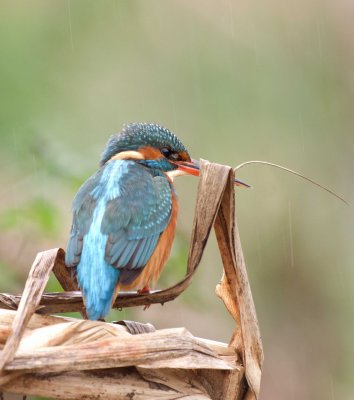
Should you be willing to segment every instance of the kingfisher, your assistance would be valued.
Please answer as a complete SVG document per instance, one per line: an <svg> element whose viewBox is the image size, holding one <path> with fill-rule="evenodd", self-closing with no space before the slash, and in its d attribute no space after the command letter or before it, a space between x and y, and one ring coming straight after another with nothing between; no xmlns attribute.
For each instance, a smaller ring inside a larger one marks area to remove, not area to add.
<svg viewBox="0 0 354 400"><path fill-rule="evenodd" d="M177 195L173 183L174 178L181 175L199 175L199 166L197 161L192 159L182 142L169 130L157 124L147 123L133 123L125 125L120 133L110 137L101 156L100 167L80 188L73 201L73 217L65 260L67 266L75 268L79 286L82 293L88 317L93 320L102 319L107 315L120 290L125 291L137 288L140 293L149 292L151 284L156 282L169 256L175 234L178 209ZM235 184L248 187L245 183L235 180Z"/></svg>

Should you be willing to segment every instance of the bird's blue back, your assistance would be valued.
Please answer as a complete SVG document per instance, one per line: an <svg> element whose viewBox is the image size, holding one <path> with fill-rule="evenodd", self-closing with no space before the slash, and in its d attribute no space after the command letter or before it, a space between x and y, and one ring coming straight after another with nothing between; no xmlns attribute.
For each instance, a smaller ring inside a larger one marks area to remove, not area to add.
<svg viewBox="0 0 354 400"><path fill-rule="evenodd" d="M75 197L73 204L73 222L66 255L66 265L77 268L78 281L84 296L89 319L98 319L106 316L109 312L115 288L118 283L129 284L138 276L147 263L155 249L161 233L166 229L171 215L172 201L171 186L165 175L157 170L145 167L134 161L124 160L110 160L99 171L85 182Z"/></svg>

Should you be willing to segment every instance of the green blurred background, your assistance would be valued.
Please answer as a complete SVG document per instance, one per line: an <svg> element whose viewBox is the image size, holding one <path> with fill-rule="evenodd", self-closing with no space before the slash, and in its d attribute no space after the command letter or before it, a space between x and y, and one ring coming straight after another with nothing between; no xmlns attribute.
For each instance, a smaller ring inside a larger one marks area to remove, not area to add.
<svg viewBox="0 0 354 400"><path fill-rule="evenodd" d="M118 132L124 122L158 122L175 132L194 156L234 166L247 160L258 159L276 162L300 171L333 189L353 203L354 127L354 3L346 1L228 1L195 0L97 1L1 1L0 5L0 275L0 291L20 292L33 259L39 250L66 245L71 220L71 201L80 184L95 171L102 150L109 135ZM326 193L293 176L266 166L248 166L240 171L239 177L252 185L254 189L237 191L237 218L264 342L265 358L261 400L303 399L354 399L354 332L353 210ZM213 292L223 270L213 233L199 270L191 287L173 303L152 307L144 312L139 309L112 312L111 319L133 319L152 322L156 327L186 326L194 335L227 341L235 325ZM174 282L184 274L193 216L197 179L181 178L177 183L181 206L177 239L171 259L159 283L162 288ZM60 290L57 282L52 278L47 290Z"/></svg>

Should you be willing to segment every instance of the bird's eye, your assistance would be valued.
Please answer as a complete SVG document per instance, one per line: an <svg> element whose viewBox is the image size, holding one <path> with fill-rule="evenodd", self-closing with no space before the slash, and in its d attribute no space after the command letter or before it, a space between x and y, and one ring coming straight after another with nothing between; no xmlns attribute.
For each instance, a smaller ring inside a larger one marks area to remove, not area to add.
<svg viewBox="0 0 354 400"><path fill-rule="evenodd" d="M179 152L175 152L170 149L166 147L160 149L161 153L168 159L175 161L177 161L181 158L180 157L178 153Z"/></svg>
<svg viewBox="0 0 354 400"><path fill-rule="evenodd" d="M163 155L167 158L169 158L171 156L172 152L169 148L163 147L165 148L161 148L160 150Z"/></svg>

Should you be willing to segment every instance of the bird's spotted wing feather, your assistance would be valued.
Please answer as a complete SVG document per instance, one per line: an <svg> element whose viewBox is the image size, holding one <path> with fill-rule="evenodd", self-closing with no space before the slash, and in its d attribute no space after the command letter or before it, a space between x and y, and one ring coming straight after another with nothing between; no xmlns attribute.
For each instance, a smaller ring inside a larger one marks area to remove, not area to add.
<svg viewBox="0 0 354 400"><path fill-rule="evenodd" d="M121 283L130 283L147 263L154 251L161 233L166 229L170 218L172 205L172 196L169 181L163 176L154 176L146 169L138 165L134 165L129 168L129 172L121 181L122 195L112 199L108 202L101 226L102 233L108 235L105 256L106 262L122 271ZM116 221L125 220L124 226ZM133 270L137 272L126 273Z"/></svg>

